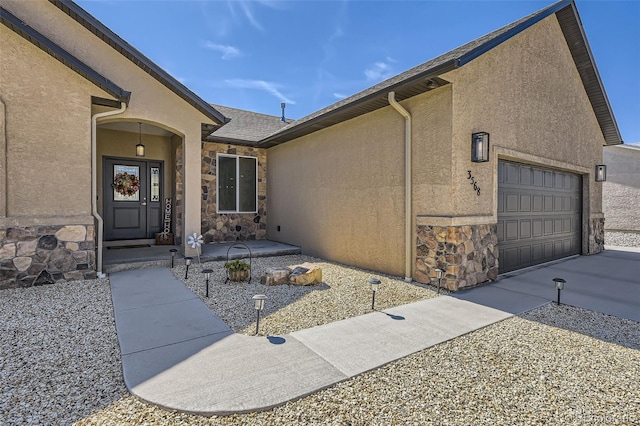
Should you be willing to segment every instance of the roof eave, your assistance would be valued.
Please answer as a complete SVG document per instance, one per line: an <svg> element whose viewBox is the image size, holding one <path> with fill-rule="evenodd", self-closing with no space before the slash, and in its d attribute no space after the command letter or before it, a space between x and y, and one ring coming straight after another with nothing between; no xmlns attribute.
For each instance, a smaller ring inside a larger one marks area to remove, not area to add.
<svg viewBox="0 0 640 426"><path fill-rule="evenodd" d="M166 87L214 122L220 127L228 122L227 118L185 86L148 58L71 0L48 0L55 6L98 37Z"/></svg>
<svg viewBox="0 0 640 426"><path fill-rule="evenodd" d="M118 102L130 103L131 92L125 90L120 87L83 62L42 34L5 9L0 6L0 21L7 27L78 74L86 79L115 98Z"/></svg>

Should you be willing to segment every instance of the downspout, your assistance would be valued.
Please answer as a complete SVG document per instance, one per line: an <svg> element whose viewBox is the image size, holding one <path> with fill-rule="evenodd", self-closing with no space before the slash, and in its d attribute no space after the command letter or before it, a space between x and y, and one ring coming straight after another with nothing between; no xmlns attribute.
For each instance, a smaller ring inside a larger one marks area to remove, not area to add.
<svg viewBox="0 0 640 426"><path fill-rule="evenodd" d="M120 109L113 111L109 111L92 115L91 124L91 144L92 166L92 173L91 177L92 181L92 214L97 221L97 251L96 270L98 278L104 278L106 275L102 272L103 244L103 219L98 212L97 207L97 138L96 134L97 126L97 119L122 113L126 110L127 106L125 102L121 102L121 106Z"/></svg>
<svg viewBox="0 0 640 426"><path fill-rule="evenodd" d="M405 118L405 282L411 282L412 280L412 224L412 151L411 115L395 100L395 92L388 92L388 100L391 106L401 115Z"/></svg>

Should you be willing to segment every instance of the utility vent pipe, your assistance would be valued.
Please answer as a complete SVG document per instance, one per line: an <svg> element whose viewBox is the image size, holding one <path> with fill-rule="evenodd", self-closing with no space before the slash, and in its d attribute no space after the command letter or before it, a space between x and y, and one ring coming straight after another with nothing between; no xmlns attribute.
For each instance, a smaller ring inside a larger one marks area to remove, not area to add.
<svg viewBox="0 0 640 426"><path fill-rule="evenodd" d="M281 105L282 114L281 119L281 120L284 124L286 121L285 115L285 111L286 103L282 102Z"/></svg>

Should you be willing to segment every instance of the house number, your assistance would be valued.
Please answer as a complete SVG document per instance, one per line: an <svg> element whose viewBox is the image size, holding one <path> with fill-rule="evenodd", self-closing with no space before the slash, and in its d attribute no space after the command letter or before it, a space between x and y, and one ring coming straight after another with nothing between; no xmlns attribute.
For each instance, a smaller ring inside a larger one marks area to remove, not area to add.
<svg viewBox="0 0 640 426"><path fill-rule="evenodd" d="M473 187L474 190L477 194L477 196L481 196L480 195L481 190L474 177L472 174L471 170L468 170L468 175L467 179L470 180L470 184L474 186Z"/></svg>

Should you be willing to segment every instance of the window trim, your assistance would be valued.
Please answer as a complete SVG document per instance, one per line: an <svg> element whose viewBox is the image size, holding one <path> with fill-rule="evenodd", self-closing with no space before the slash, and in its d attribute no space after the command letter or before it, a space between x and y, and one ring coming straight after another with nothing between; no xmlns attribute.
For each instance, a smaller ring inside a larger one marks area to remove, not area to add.
<svg viewBox="0 0 640 426"><path fill-rule="evenodd" d="M258 183L259 179L258 172L258 157L220 153L216 153L216 213L221 214L256 214L258 211ZM236 210L219 210L219 187L218 176L220 176L219 169L220 157L234 158L236 165L236 173L235 178L237 183L236 186ZM240 201L240 179L239 175L240 173L240 166L239 159L242 158L255 159L255 210L251 211L239 211Z"/></svg>

